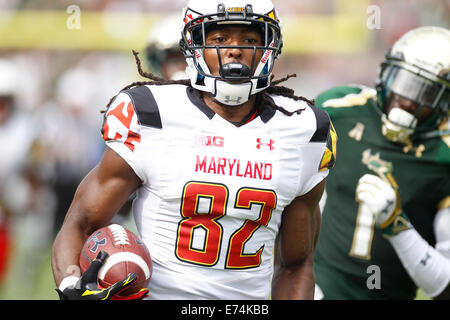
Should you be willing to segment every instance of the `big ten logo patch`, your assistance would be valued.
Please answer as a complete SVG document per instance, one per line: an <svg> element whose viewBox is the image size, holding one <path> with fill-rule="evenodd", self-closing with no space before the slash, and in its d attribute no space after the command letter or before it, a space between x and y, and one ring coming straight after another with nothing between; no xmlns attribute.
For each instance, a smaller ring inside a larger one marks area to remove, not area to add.
<svg viewBox="0 0 450 320"><path fill-rule="evenodd" d="M224 138L220 136L202 135L197 135L195 138L195 145L201 146L212 147L224 147Z"/></svg>

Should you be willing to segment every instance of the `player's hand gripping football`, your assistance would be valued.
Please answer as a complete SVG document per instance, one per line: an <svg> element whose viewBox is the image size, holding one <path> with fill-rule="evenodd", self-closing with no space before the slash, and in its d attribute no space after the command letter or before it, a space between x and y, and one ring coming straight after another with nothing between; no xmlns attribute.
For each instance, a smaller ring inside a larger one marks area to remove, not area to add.
<svg viewBox="0 0 450 320"><path fill-rule="evenodd" d="M100 251L95 260L94 260L86 271L81 277L76 284L67 288L63 291L56 289L59 295L60 300L139 300L145 298L148 293L148 289L142 289L137 293L130 296L119 297L115 296L129 287L136 281L137 277L135 273L131 273L124 279L107 288L99 288L97 279L99 270L108 256L107 252Z"/></svg>
<svg viewBox="0 0 450 320"><path fill-rule="evenodd" d="M356 200L366 207L374 214L376 226L382 229L383 235L386 237L394 236L398 233L411 227L409 220L403 212L401 208L400 198L397 191L387 182L382 180L380 177L370 174L366 174L359 179L356 191Z"/></svg>

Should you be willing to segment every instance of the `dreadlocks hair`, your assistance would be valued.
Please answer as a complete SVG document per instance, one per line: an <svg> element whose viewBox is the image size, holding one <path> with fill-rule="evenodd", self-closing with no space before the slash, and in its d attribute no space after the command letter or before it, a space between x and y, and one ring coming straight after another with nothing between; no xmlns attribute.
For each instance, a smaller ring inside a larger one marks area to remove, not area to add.
<svg viewBox="0 0 450 320"><path fill-rule="evenodd" d="M294 114L299 114L306 109L302 108L291 112L275 104L275 102L266 94L272 94L287 97L297 101L304 101L311 105L314 105L314 100L311 100L302 96L296 96L293 89L277 85L291 78L296 76L296 74L292 74L282 78L271 82L271 85L267 89L260 93L261 102L270 106L288 116L292 116ZM139 52L132 50L136 63L138 71L141 76L150 80L151 81L140 81L134 82L123 88L121 91L123 91L134 87L146 85L163 85L178 84L188 86L192 85L189 79L181 80L171 80L165 79L143 70L140 58L139 57ZM113 96L110 100L106 107L106 110L101 111L103 114L107 110L115 98L117 96ZM273 80L273 74L271 80Z"/></svg>

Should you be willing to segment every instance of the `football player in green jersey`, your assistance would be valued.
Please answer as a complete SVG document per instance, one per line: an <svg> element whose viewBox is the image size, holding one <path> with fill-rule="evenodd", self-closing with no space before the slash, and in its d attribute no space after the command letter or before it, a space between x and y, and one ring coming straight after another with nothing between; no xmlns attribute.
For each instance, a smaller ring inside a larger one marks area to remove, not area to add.
<svg viewBox="0 0 450 320"><path fill-rule="evenodd" d="M323 210L322 228L317 246L314 264L317 284L316 296L326 299L414 299L418 288L431 298L450 298L450 143L448 115L450 91L450 30L438 27L422 27L407 32L388 51L382 64L376 84L376 90L362 86L343 86L334 88L319 95L315 103L329 113L339 137L337 144L340 160L329 176L326 188L327 196Z"/></svg>

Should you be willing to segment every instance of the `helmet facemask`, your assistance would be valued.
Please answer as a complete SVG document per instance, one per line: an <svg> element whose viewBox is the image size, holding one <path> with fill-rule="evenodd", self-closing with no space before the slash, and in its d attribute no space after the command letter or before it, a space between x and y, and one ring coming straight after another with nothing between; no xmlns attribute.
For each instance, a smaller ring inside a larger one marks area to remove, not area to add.
<svg viewBox="0 0 450 320"><path fill-rule="evenodd" d="M390 56L388 52L387 59L382 63L376 86L378 93L378 100L383 112L382 117L382 133L388 140L398 143L408 143L413 137L432 130L436 129L443 117L447 116L448 109L449 93L448 83L423 69L408 64L395 57ZM417 106L413 114L400 108L393 108L389 110L394 95L408 100ZM421 114L426 111L429 115L425 119L421 119Z"/></svg>
<svg viewBox="0 0 450 320"><path fill-rule="evenodd" d="M217 13L205 15L198 14L188 8L185 15L185 26L182 33L181 47L185 55L188 66L186 70L190 77L192 86L199 90L209 92L221 103L228 105L240 105L249 100L250 96L269 87L274 63L281 51L282 43L280 28L274 11L267 14L254 13L251 4L243 8L232 8L234 9L243 9L234 11L225 8L224 4L218 4ZM213 28L225 27L231 25L245 26L260 32L263 42L263 46L250 46L223 45L217 46L207 45L206 40L207 33ZM221 54L222 49L253 50L252 64L247 66L240 63L232 63L224 64ZM218 74L212 74L204 58L205 50L213 50L217 51L219 70Z"/></svg>

